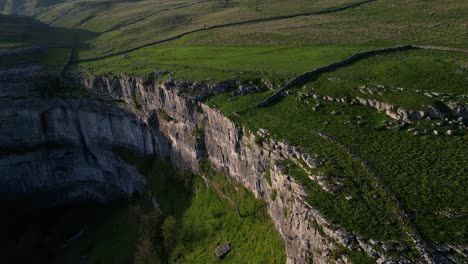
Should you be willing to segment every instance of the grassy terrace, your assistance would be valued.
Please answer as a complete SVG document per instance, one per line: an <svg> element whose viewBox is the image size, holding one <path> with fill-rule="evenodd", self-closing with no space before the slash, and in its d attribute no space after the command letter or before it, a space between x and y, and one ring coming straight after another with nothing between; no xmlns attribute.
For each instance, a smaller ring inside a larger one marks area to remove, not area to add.
<svg viewBox="0 0 468 264"><path fill-rule="evenodd" d="M116 56L106 59L93 62L79 63L80 67L86 69L93 74L100 74L108 72L124 72L141 75L149 73L154 70L166 69L170 71L173 78L194 81L212 80L217 81L257 78L264 76L287 80L293 76L309 70L347 57L354 53L367 49L370 47L356 46L343 47L337 46L311 46L293 47L289 46L275 47L189 47L158 47L154 46L128 53L129 59L122 56Z"/></svg>
<svg viewBox="0 0 468 264"><path fill-rule="evenodd" d="M278 45L293 44L297 45L326 44L360 45L433 44L467 47L466 38L466 14L468 6L465 2L456 0L436 1L415 0L410 2L403 0L395 0L391 2L378 0L374 2L355 8L336 13L317 16L295 18L284 20L259 23L198 33L176 43L172 45L218 45L223 46L236 45Z"/></svg>
<svg viewBox="0 0 468 264"><path fill-rule="evenodd" d="M204 28L210 26L261 18L271 17L291 14L331 9L360 1L341 0L337 1L319 1L312 3L302 0L296 0L294 4L289 7L282 5L280 1L270 1L264 4L260 3L254 4L249 1L215 1L187 6L183 8L178 8L194 1L160 2L149 1L133 2L103 2L99 3L89 2L78 2L76 7L72 9L71 5L58 7L54 6L44 10L37 17L42 20L50 22L52 18L60 18L55 20L54 24L64 26L68 28L77 28L95 33L104 32L93 40L83 41L83 54L89 57L110 53L159 40L192 30ZM153 16L148 16L158 11L163 11Z"/></svg>

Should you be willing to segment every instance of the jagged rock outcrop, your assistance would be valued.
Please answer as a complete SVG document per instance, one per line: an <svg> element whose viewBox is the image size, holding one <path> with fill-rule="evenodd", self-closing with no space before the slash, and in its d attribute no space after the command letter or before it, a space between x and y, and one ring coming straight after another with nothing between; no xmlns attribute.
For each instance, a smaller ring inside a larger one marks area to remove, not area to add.
<svg viewBox="0 0 468 264"><path fill-rule="evenodd" d="M457 118L461 117L464 119L468 118L468 108L460 103L450 101L447 105L450 113L444 113L432 106L425 110L408 110L386 102L375 100L377 99L368 99L359 97L351 98L346 97L336 98L329 96L325 96L309 93L300 93L296 100L303 100L306 98L312 98L320 100L325 100L333 102L357 104L373 108L384 113L395 120L406 122L414 120L420 120L428 118L432 119Z"/></svg>

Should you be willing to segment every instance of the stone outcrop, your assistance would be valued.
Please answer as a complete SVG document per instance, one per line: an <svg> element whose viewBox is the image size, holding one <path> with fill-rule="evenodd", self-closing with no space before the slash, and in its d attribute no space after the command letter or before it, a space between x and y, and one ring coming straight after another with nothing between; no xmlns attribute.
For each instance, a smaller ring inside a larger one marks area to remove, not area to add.
<svg viewBox="0 0 468 264"><path fill-rule="evenodd" d="M454 117L466 119L468 118L468 108L460 103L450 102L446 105L451 111L450 115L442 112L434 107L429 107L429 109L423 110L409 110L396 106L392 104L374 99L368 99L359 97L351 98L346 97L338 98L327 96L321 96L316 94L306 93L302 93L296 98L299 100L303 100L306 98L312 98L320 100L325 100L333 102L357 104L373 108L384 113L388 116L398 121L407 122L413 120L420 120L428 118L435 119L453 118Z"/></svg>
<svg viewBox="0 0 468 264"><path fill-rule="evenodd" d="M366 99L358 97L356 99L359 104L366 106L371 107L383 112L390 117L396 120L406 121L413 120L419 120L427 118L438 119L443 119L444 115L439 111L435 109L431 109L430 111L424 111L408 110L401 108L395 106L391 104L373 99Z"/></svg>

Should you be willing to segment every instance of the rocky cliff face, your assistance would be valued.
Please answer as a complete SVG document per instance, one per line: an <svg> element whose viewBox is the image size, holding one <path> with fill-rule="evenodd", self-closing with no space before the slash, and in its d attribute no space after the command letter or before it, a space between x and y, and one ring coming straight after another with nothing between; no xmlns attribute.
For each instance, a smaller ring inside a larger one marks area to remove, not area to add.
<svg viewBox="0 0 468 264"><path fill-rule="evenodd" d="M385 253L375 251L363 242L358 240L353 234L335 226L305 202L304 197L307 195L301 186L291 177L282 173L277 161L290 159L309 168L315 168L317 162L313 157L286 143L270 140L259 145L255 143L255 132L251 132L234 123L217 110L181 94L174 83L143 85L142 79L126 76L116 77L94 77L77 80L78 85L97 93L103 93L126 102L129 109L133 109L142 120L146 120L155 133L167 140L168 148L162 151L154 149L160 157L169 157L177 167L187 169L195 173L199 171L199 159L208 159L212 166L250 189L257 198L267 201L267 209L277 228L284 239L289 263L315 263L348 262L345 257L334 259L331 252L339 246L350 247L352 243L355 250L363 250L381 262L389 259ZM273 191L277 192L277 198L270 195ZM267 180L266 173L271 180Z"/></svg>
<svg viewBox="0 0 468 264"><path fill-rule="evenodd" d="M112 151L112 147L125 147L144 154L153 153L158 143L149 128L141 123L129 112L104 103L90 100L39 100L35 99L17 100L1 99L0 106L0 168L2 176L0 180L0 200L4 202L14 202L29 206L50 207L72 203L89 202L97 202L104 203L114 199L127 197L143 190L144 180L134 168L120 161Z"/></svg>

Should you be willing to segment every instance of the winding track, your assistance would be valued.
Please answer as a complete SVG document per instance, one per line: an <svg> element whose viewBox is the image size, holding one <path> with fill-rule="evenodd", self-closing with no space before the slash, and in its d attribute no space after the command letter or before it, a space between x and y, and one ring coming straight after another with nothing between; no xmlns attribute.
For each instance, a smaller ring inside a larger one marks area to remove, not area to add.
<svg viewBox="0 0 468 264"><path fill-rule="evenodd" d="M213 29L223 28L242 25L250 24L254 23L274 21L293 18L300 17L318 15L333 13L341 11L360 6L364 4L377 1L378 0L367 0L348 5L338 8L319 11L313 12L308 12L289 15L271 17L269 18L263 18L243 21L221 24L197 29L179 34L169 38L148 43L140 46L110 54L98 57L91 58L73 61L73 63L86 62L90 62L112 57L114 56L121 55L147 47L160 44L169 42L183 37L191 34L205 31Z"/></svg>

